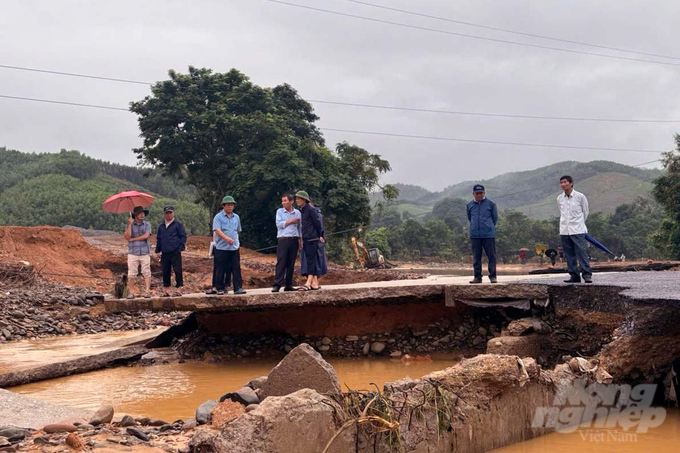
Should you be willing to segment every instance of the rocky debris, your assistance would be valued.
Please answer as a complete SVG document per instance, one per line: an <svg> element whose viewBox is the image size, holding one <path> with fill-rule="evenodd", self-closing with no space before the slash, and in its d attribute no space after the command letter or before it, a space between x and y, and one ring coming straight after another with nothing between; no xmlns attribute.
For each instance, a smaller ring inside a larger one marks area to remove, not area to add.
<svg viewBox="0 0 680 453"><path fill-rule="evenodd" d="M252 453L283 453L322 452L331 438L333 437L344 420L337 418L343 410L333 401L311 389L304 389L288 395L279 397L269 397L254 409L224 426L221 432L202 430L196 433L189 445L191 451L202 451ZM336 441L338 446L350 446L352 435L346 429ZM335 447L336 442L328 452L336 453L350 451Z"/></svg>
<svg viewBox="0 0 680 453"><path fill-rule="evenodd" d="M0 426L0 437L6 438L9 442L13 442L22 440L31 434L29 430L24 429L12 426Z"/></svg>
<svg viewBox="0 0 680 453"><path fill-rule="evenodd" d="M210 423L213 409L218 405L218 402L214 400L210 400L205 402L198 407L196 411L195 418L196 421L199 425L208 424Z"/></svg>
<svg viewBox="0 0 680 453"><path fill-rule="evenodd" d="M252 388L246 386L236 391L228 393L220 398L220 403L226 400L230 400L241 404L247 406L253 404L259 404L260 401L258 396Z"/></svg>
<svg viewBox="0 0 680 453"><path fill-rule="evenodd" d="M324 356L351 357L361 357L371 354L388 356L397 350L405 354L428 354L439 351L449 352L452 350L473 349L481 352L487 341L501 335L501 329L508 325L510 319L503 310L497 311L473 312L474 316L466 316L451 320L446 318L419 329L403 328L390 332L360 335L349 335L337 337L319 337L280 333L247 334L239 335L217 335L198 330L189 333L173 345L181 357L198 359L216 362L255 356L274 356L290 352L297 346L304 343L311 345ZM376 352L383 344L384 348Z"/></svg>
<svg viewBox="0 0 680 453"><path fill-rule="evenodd" d="M113 420L114 414L114 408L111 406L104 406L95 412L95 414L90 418L89 423L91 425L96 426L109 423Z"/></svg>
<svg viewBox="0 0 680 453"><path fill-rule="evenodd" d="M134 313L103 313L104 295L86 288L71 287L44 281L37 281L32 286L4 289L0 281L0 343L59 335L100 333L115 330L145 330L161 326L169 326L177 323L184 319L187 314L179 313L154 313L150 312Z"/></svg>
<svg viewBox="0 0 680 453"><path fill-rule="evenodd" d="M217 405L212 411L211 420L212 427L216 429L221 429L227 424L238 418L241 414L245 413L245 406L240 403L230 400L225 400Z"/></svg>
<svg viewBox="0 0 680 453"><path fill-rule="evenodd" d="M63 423L59 423L55 424L49 424L43 427L41 430L48 434L59 433L69 433L77 431L77 427L71 424Z"/></svg>
<svg viewBox="0 0 680 453"><path fill-rule="evenodd" d="M65 441L66 445L67 445L73 449L78 451L84 449L84 444L80 438L76 433L71 433L66 437Z"/></svg>
<svg viewBox="0 0 680 453"><path fill-rule="evenodd" d="M126 430L127 433L143 441L149 441L150 437L140 429L132 427L128 427Z"/></svg>
<svg viewBox="0 0 680 453"><path fill-rule="evenodd" d="M190 419L185 420L183 424L183 430L186 431L194 429L197 425L197 421L193 418L188 418Z"/></svg>
<svg viewBox="0 0 680 453"><path fill-rule="evenodd" d="M529 318L523 318L511 321L503 333L503 336L507 335L510 336L521 336L533 333L540 334L547 334L551 333L551 328L547 323L538 318L531 317Z"/></svg>
<svg viewBox="0 0 680 453"><path fill-rule="evenodd" d="M137 423L134 419L134 418L129 415L125 415L121 420L119 424L119 426L124 427L128 427L135 426L138 424Z"/></svg>
<svg viewBox="0 0 680 453"><path fill-rule="evenodd" d="M379 354L384 350L386 346L384 342L380 342L376 341L377 342L372 343L370 347L371 352L376 353L374 354Z"/></svg>
<svg viewBox="0 0 680 453"><path fill-rule="evenodd" d="M270 373L266 382L259 393L262 400L272 396L283 396L305 388L313 389L322 394L341 394L341 388L334 368L329 364L310 346L306 344L301 344L291 351Z"/></svg>
<svg viewBox="0 0 680 453"><path fill-rule="evenodd" d="M262 376L260 377L252 380L248 382L245 386L250 388L254 390L259 390L264 384L267 380L267 376Z"/></svg>

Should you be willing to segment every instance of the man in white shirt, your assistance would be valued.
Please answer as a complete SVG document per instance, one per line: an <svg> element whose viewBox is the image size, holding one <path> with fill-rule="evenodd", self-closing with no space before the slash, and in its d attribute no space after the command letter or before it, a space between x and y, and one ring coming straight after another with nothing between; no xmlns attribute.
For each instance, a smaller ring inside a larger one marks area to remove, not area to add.
<svg viewBox="0 0 680 453"><path fill-rule="evenodd" d="M571 277L565 283L580 283L581 279L577 265L577 260L581 270L584 283L592 283L592 274L587 253L585 236L587 232L586 221L589 214L589 208L587 199L584 194L574 190L574 182L571 176L565 175L560 178L560 185L564 193L557 196L557 201L560 212L560 234L562 246L567 263L568 271Z"/></svg>
<svg viewBox="0 0 680 453"><path fill-rule="evenodd" d="M274 283L272 292L279 292L280 288L284 286L284 291L292 291L296 289L293 286L294 267L298 252L302 247L301 220L301 212L293 207L294 198L292 194L287 193L282 196L281 202L283 207L277 210L275 220L277 228L277 260Z"/></svg>

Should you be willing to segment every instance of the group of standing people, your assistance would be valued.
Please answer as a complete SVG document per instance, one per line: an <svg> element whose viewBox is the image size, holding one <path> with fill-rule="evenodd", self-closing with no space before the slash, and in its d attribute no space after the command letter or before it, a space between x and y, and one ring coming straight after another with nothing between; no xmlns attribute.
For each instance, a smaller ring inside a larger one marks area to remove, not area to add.
<svg viewBox="0 0 680 453"><path fill-rule="evenodd" d="M277 209L275 220L277 231L277 262L272 292L287 291L307 291L320 289L319 278L327 272L325 253L325 232L323 224L323 217L319 208L313 205L307 191L298 191L294 196L289 193L283 195L281 199L282 208ZM236 200L227 194L222 201L222 209L213 219L214 248L213 252L214 264L212 288L205 294L216 295L225 295L233 282L234 295L245 294L240 265L240 250L239 234L242 230L240 217L234 211ZM294 270L298 252L301 256L301 274L307 278L306 283L297 289L293 285Z"/></svg>
<svg viewBox="0 0 680 453"><path fill-rule="evenodd" d="M592 272L589 261L586 242L587 227L586 223L589 213L588 201L585 195L575 190L573 177L565 175L560 178L560 186L563 192L556 198L560 214L559 230L562 248L567 264L567 268L570 278L565 283L580 283L582 276L584 283L592 283ZM473 187L473 200L467 204L467 214L470 224L470 235L472 247L474 278L469 283L474 284L482 283L482 253L486 254L488 261L488 276L491 283L497 283L495 246L496 226L498 219L498 210L496 204L486 197L485 189L483 185L478 184Z"/></svg>
<svg viewBox="0 0 680 453"><path fill-rule="evenodd" d="M171 205L165 205L164 210L164 222L157 228L155 253L156 259L160 261L162 267L163 289L163 296L181 296L183 284L182 263L181 253L186 247L187 235L183 224L175 218L175 208ZM144 278L145 284L145 292L142 297L151 298L151 287L150 247L151 225L145 218L149 211L138 205L129 217L124 237L128 242L128 254L127 299L135 299L133 282L140 270ZM174 270L176 289L171 290L171 277Z"/></svg>

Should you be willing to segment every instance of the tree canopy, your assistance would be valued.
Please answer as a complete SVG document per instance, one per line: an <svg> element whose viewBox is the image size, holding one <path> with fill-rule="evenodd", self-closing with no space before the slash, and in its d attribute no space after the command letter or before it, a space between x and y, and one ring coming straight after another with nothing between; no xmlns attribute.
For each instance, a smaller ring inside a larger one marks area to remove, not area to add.
<svg viewBox="0 0 680 453"><path fill-rule="evenodd" d="M235 197L244 228L243 243L251 247L264 247L275 243L274 211L280 206L280 196L289 191L306 190L323 212L327 231L345 230L368 222L370 218L369 192L378 185L379 175L391 170L387 161L359 147L345 143L338 144L334 151L328 149L315 123L318 119L309 103L300 97L294 88L287 84L265 89L253 83L242 73L234 69L226 73L215 73L210 70L190 67L187 75L169 70L169 79L155 84L150 95L139 101L131 103L130 110L138 115L143 146L134 150L142 162L159 168L166 174L175 176L196 187L200 201L215 215L221 208L221 200L226 193ZM388 197L397 196L390 186L383 188Z"/></svg>

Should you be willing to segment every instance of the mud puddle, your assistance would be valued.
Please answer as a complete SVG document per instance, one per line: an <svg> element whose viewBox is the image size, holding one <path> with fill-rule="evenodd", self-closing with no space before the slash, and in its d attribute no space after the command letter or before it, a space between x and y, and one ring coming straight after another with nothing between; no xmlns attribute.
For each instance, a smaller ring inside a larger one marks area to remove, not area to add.
<svg viewBox="0 0 680 453"><path fill-rule="evenodd" d="M193 417L197 406L209 399L218 399L226 392L238 389L250 380L269 373L279 360L245 360L219 364L191 362L143 367L124 367L103 370L15 387L10 390L47 402L68 406L95 410L103 404L109 404L115 407L117 413L148 416L165 420L169 422L182 418ZM329 359L339 377L341 385L356 389L369 389L374 382L381 390L384 383L407 377L417 378L436 370L444 369L457 363L449 356L435 356L431 362L420 362L402 363L401 361L377 358L365 359Z"/></svg>

